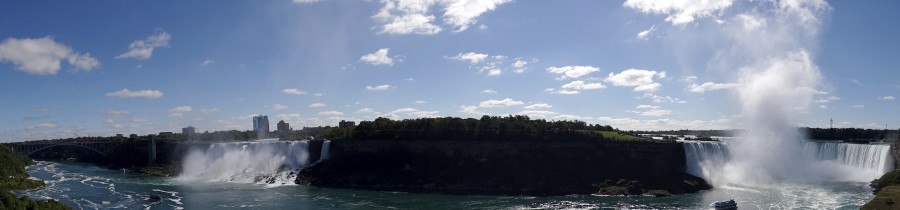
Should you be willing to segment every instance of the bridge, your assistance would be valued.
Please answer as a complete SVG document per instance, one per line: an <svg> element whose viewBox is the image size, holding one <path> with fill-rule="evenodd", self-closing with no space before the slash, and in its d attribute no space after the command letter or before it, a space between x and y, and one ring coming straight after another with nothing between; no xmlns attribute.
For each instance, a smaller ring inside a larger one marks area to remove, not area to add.
<svg viewBox="0 0 900 210"><path fill-rule="evenodd" d="M13 143L5 144L17 153L21 155L28 156L46 149L56 147L72 147L83 148L92 151L101 155L106 156L108 151L111 147L111 143L103 142L60 142L56 143Z"/></svg>

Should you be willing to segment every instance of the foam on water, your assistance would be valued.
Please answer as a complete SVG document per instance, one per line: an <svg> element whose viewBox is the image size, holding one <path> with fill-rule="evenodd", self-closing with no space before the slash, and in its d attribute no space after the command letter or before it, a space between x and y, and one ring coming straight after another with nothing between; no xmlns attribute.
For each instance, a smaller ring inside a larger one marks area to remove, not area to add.
<svg viewBox="0 0 900 210"><path fill-rule="evenodd" d="M309 141L260 141L252 142L216 143L207 148L192 151L184 158L182 174L176 179L185 182L193 182L197 181L210 182L259 183L275 186L286 185L293 185L299 170L310 165ZM328 158L328 148L331 141L324 141L322 149L322 156L317 162Z"/></svg>

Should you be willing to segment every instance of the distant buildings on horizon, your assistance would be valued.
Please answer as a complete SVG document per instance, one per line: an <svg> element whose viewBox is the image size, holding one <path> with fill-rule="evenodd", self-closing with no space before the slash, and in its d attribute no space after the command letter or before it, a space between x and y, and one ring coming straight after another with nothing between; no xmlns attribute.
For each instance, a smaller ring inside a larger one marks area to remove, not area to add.
<svg viewBox="0 0 900 210"><path fill-rule="evenodd" d="M260 115L258 116L254 116L253 119L253 132L254 130L257 134L258 139L262 139L266 138L269 131L270 131L268 117L264 115Z"/></svg>

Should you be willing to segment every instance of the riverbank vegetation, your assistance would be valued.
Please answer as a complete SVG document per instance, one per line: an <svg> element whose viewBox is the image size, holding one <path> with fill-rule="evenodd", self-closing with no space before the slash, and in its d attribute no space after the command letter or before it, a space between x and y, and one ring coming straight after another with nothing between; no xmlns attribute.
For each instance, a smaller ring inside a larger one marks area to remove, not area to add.
<svg viewBox="0 0 900 210"><path fill-rule="evenodd" d="M498 116L484 116L479 119L451 117L393 120L386 118L378 118L373 121L363 121L353 128L337 128L329 130L324 137L335 140L397 140L401 141L418 140L439 141L443 140L462 141L570 141L593 140L644 141L653 141L652 139L640 137L621 132L608 125L588 124L582 121L549 121L542 119L532 119L526 116L514 115L504 117Z"/></svg>
<svg viewBox="0 0 900 210"><path fill-rule="evenodd" d="M44 182L39 180L31 179L25 171L25 167L33 163L33 161L23 156L17 154L6 146L0 145L0 209L23 209L40 209L42 210L71 209L66 206L52 199L43 201L28 199L26 196L18 197L10 191L15 190L26 190L38 188L45 186Z"/></svg>

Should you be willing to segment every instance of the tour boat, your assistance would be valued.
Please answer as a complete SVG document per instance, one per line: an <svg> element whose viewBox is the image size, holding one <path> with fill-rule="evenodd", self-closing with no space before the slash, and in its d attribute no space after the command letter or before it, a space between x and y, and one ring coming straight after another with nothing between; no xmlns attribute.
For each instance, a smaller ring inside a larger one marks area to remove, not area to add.
<svg viewBox="0 0 900 210"><path fill-rule="evenodd" d="M735 201L732 199L727 201L723 201L715 202L714 205L715 209L718 210L735 210L737 209L737 205Z"/></svg>

